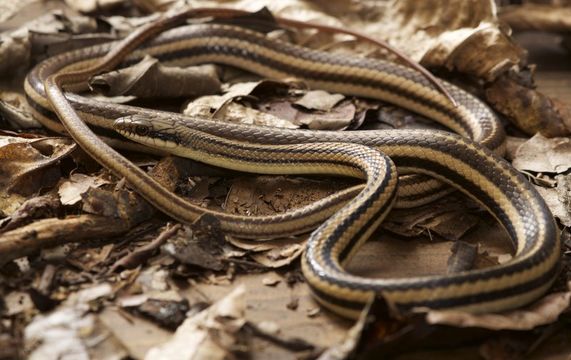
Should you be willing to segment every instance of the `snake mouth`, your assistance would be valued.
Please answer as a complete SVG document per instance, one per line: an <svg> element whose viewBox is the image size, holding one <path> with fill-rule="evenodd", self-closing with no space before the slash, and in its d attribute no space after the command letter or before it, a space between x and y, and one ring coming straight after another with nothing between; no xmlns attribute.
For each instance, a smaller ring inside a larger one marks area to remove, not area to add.
<svg viewBox="0 0 571 360"><path fill-rule="evenodd" d="M173 132L168 130L168 128L162 128L156 123L140 116L128 116L119 118L114 121L113 127L116 132L129 139L138 143L152 147L163 148L171 148L176 146L179 142L179 137Z"/></svg>

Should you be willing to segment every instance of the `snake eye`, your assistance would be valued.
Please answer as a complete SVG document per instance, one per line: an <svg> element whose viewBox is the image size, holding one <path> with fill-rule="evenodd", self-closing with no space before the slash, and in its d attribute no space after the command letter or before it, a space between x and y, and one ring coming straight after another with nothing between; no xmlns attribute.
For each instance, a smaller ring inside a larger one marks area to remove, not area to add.
<svg viewBox="0 0 571 360"><path fill-rule="evenodd" d="M144 125L136 125L135 128L135 133L140 136L144 136L148 135L149 131L149 127Z"/></svg>

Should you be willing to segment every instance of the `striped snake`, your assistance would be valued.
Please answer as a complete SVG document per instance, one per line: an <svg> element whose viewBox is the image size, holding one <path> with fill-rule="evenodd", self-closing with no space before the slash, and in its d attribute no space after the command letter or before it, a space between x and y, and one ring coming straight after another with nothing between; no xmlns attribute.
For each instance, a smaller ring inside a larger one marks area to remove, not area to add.
<svg viewBox="0 0 571 360"><path fill-rule="evenodd" d="M109 43L72 51L47 59L32 69L25 82L27 96L37 118L49 129L62 133L66 131L93 157L108 169L125 178L144 197L165 213L183 222L191 222L205 212L214 213L221 221L222 228L231 235L259 238L269 238L306 232L319 226L311 235L302 262L303 272L317 300L336 313L354 318L372 295L381 295L402 311L422 307L485 312L507 310L526 304L542 295L555 279L558 269L559 235L551 213L535 189L500 156L504 150L504 133L493 112L474 96L444 81L439 82L456 101L454 105L420 73L390 62L331 54L268 39L259 33L229 25L191 25L167 31L135 50L139 43L170 25L168 17L131 35L120 44ZM165 112L103 102L70 93L64 96L59 87L76 92L86 89L86 79L92 74L123 62L122 66L135 62L147 53L169 64L193 64L213 62L239 67L269 78L295 77L316 88L387 101L431 118L461 135L422 130L356 131L341 132L279 129L209 121ZM427 174L431 179L410 176L400 180L399 201L403 207L429 201L442 193L442 187L433 178L449 184L475 199L503 225L515 245L515 257L505 264L444 276L425 276L402 279L371 279L355 276L345 271L343 266L378 226L395 201L396 175L393 160L401 174ZM198 207L170 193L148 175L105 144L125 149L166 151L230 169L261 173L320 173L365 178L367 183L340 192L306 207L274 216L250 217L221 213ZM131 140L119 139L113 129Z"/></svg>

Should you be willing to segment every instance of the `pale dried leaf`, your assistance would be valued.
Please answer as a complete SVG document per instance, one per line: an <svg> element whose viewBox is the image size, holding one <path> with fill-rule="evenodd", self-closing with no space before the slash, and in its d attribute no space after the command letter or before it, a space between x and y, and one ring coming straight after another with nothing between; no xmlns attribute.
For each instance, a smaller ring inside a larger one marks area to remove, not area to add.
<svg viewBox="0 0 571 360"><path fill-rule="evenodd" d="M245 322L244 316L245 308L244 296L246 288L241 286L203 311L186 319L179 327L170 340L164 344L150 349L145 356L145 359L159 360L164 359L174 360L201 359L207 359L211 360L231 358L231 348L239 340L235 337Z"/></svg>
<svg viewBox="0 0 571 360"><path fill-rule="evenodd" d="M96 11L107 10L122 4L126 2L126 0L65 0L66 4L73 9L79 12L86 13L91 13Z"/></svg>
<svg viewBox="0 0 571 360"><path fill-rule="evenodd" d="M263 86L265 87L269 86L285 88L285 84L271 81L257 81L238 83L233 85L227 89L224 95L203 96L189 103L183 111L184 115L208 118L217 120L250 124L288 128L298 128L292 122L282 119L270 114L233 102L233 100L243 98L248 96L259 87Z"/></svg>
<svg viewBox="0 0 571 360"><path fill-rule="evenodd" d="M71 358L81 360L90 358L87 348L87 344L99 336L94 316L88 312L89 308L89 302L112 295L112 287L106 283L102 283L73 294L53 312L46 315L37 315L26 327L24 333L26 347L30 352L28 358L33 360Z"/></svg>
<svg viewBox="0 0 571 360"><path fill-rule="evenodd" d="M28 5L34 2L36 2L39 0L22 0L18 1L0 1L0 24L5 22L12 17L16 15L24 8Z"/></svg>
<svg viewBox="0 0 571 360"><path fill-rule="evenodd" d="M322 90L313 90L308 92L295 102L295 104L303 107L309 110L329 111L338 103L346 97L341 94L332 94Z"/></svg>
<svg viewBox="0 0 571 360"><path fill-rule="evenodd" d="M305 243L299 244L290 244L280 248L273 249L268 251L256 253L251 255L254 260L259 263L269 268L279 268L290 264L300 256L303 252L305 248Z"/></svg>
<svg viewBox="0 0 571 360"><path fill-rule="evenodd" d="M293 124L300 125L306 125L309 129L316 130L344 130L351 124L355 117L356 110L355 105L348 101L346 101L335 107L331 111L324 113L314 113L298 112Z"/></svg>
<svg viewBox="0 0 571 360"><path fill-rule="evenodd" d="M90 188L97 188L103 185L111 183L107 180L97 176L90 176L79 173L75 173L70 176L69 180L64 181L60 186L58 191L62 205L73 205L77 203L81 200L81 195L86 192Z"/></svg>
<svg viewBox="0 0 571 360"><path fill-rule="evenodd" d="M481 314L477 315L463 312L447 311L437 311L433 310L428 312L426 319L429 324L438 324L459 327L476 327L494 330L530 330L536 327L552 323L556 321L561 313L569 307L571 296L571 292L561 292L548 295L529 306L522 309L515 310L499 314Z"/></svg>
<svg viewBox="0 0 571 360"><path fill-rule="evenodd" d="M502 7L499 16L501 20L506 22L513 30L518 31L532 30L568 33L571 29L571 8L566 6L542 4L529 4Z"/></svg>
<svg viewBox="0 0 571 360"><path fill-rule="evenodd" d="M555 187L549 188L540 186L536 186L537 191L541 194L552 213L564 226L571 226L571 176L567 174L568 175L558 175L555 177L556 185Z"/></svg>
<svg viewBox="0 0 571 360"><path fill-rule="evenodd" d="M571 140L568 138L548 138L539 133L518 147L512 165L519 170L525 170L537 172L561 173L566 171L571 168Z"/></svg>
<svg viewBox="0 0 571 360"><path fill-rule="evenodd" d="M233 245L241 249L246 250L250 252L260 252L287 247L291 246L295 244L303 244L307 239L304 237L296 237L281 239L275 239L262 241L256 240L243 239L228 237L228 241Z"/></svg>
<svg viewBox="0 0 571 360"><path fill-rule="evenodd" d="M0 94L0 115L15 129L21 129L42 127L37 120L35 120L31 114L31 109L23 94L17 92L1 91Z"/></svg>
<svg viewBox="0 0 571 360"><path fill-rule="evenodd" d="M25 292L16 291L12 291L5 296L3 298L5 308L4 313L7 316L13 316L19 314L31 314L35 307L29 294Z"/></svg>
<svg viewBox="0 0 571 360"><path fill-rule="evenodd" d="M282 278L275 273L273 272L265 276L262 280L263 285L268 286L275 286L281 282Z"/></svg>
<svg viewBox="0 0 571 360"><path fill-rule="evenodd" d="M148 56L133 66L93 77L90 82L91 87L109 96L127 95L141 98L162 97L191 97L215 94L219 92L221 88L216 66L212 65L204 65L182 68L165 66L160 64L157 59Z"/></svg>

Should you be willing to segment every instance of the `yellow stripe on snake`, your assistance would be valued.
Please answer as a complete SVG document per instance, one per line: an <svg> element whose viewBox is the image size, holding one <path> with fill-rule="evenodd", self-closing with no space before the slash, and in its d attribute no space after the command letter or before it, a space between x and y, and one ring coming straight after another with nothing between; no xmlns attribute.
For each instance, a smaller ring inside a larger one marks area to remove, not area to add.
<svg viewBox="0 0 571 360"><path fill-rule="evenodd" d="M170 216L184 222L191 222L204 212L211 212L220 219L223 229L231 235L259 238L285 236L315 230L311 235L302 262L303 272L316 298L329 309L346 316L355 317L371 296L381 295L398 308L404 310L420 307L486 312L513 309L537 299L548 289L558 273L559 235L551 213L535 189L500 156L504 150L504 133L493 112L474 96L446 82L440 82L456 101L456 106L422 76L410 69L390 62L321 52L266 38L263 34L230 25L191 25L169 30L130 53L138 41L129 39L120 44L110 43L57 55L39 64L28 76L25 84L27 95L38 119L51 130L69 133L92 156L104 166L126 179L141 195ZM63 85L69 90L84 90L87 76L124 59L122 66L136 61L148 53L170 64L214 62L243 68L265 77L277 79L295 77L315 88L387 101L431 118L461 135L422 130L356 131L339 132L328 131L290 130L216 122L164 112L102 102L70 93L64 97L58 88ZM484 269L443 276L424 276L402 279L371 279L355 276L345 271L342 267L379 225L395 201L396 174L393 160L400 174L424 174L431 178L412 176L400 179L399 200L401 206L412 206L439 197L443 189L433 178L449 184L475 199L501 223L514 243L515 255L510 262ZM197 207L171 194L145 173L106 145L85 126L81 119L110 144L122 148L141 150L155 149L235 170L267 174L326 174L366 178L366 184L349 189L306 207L271 217L248 217L215 212ZM136 35L143 39L161 30L166 25L158 23ZM119 140L113 129L132 140Z"/></svg>

